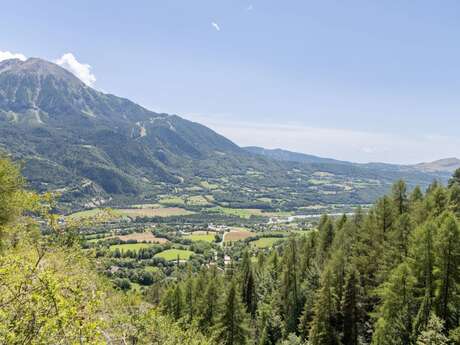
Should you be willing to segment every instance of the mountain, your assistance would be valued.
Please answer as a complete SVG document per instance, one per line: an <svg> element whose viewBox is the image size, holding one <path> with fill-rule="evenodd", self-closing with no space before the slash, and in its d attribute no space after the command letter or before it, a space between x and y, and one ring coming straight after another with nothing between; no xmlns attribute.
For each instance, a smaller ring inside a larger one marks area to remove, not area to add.
<svg viewBox="0 0 460 345"><path fill-rule="evenodd" d="M240 147L206 127L183 119L178 116L154 113L126 99L99 92L87 86L68 71L52 63L40 59L32 58L24 62L19 60L7 60L0 63L0 126L1 130L0 145L17 158L26 159L25 172L35 187L47 189L48 184L56 184L65 189L73 179L80 180L80 185L95 184L108 194L137 193L142 184L138 181L158 181L176 183L181 179L180 174L170 169L181 166L184 160L202 159L220 152L240 152Z"/></svg>
<svg viewBox="0 0 460 345"><path fill-rule="evenodd" d="M460 168L460 159L454 158L445 158L447 159L443 159L432 162L426 163L421 163L413 166L417 169L421 171L428 172L445 172L452 173L456 170Z"/></svg>
<svg viewBox="0 0 460 345"><path fill-rule="evenodd" d="M356 163L345 161L337 160L329 158L325 158L317 156L280 149L269 149L253 146L245 147L243 149L253 154L259 155L280 161L306 163L313 163L340 164L351 166L373 167L374 168L384 170L391 170L408 171L412 170L429 173L438 173L442 175L446 174L451 174L455 171L460 168L460 159L456 158L450 158L442 159L431 162L415 164L416 165L404 165L381 163Z"/></svg>
<svg viewBox="0 0 460 345"><path fill-rule="evenodd" d="M324 158L312 155L301 153L280 149L266 149L261 147L252 146L248 147L243 147L246 151L273 159L281 161L289 161L303 163L321 163L344 164L351 164L353 163L328 158Z"/></svg>
<svg viewBox="0 0 460 345"><path fill-rule="evenodd" d="M134 201L156 202L161 195L181 195L206 194L218 205L240 207L280 208L284 209L320 203L333 204L368 203L387 191L393 180L404 177L411 186L418 184L426 186L434 179L447 180L448 173L387 165L361 165L278 150L273 151L256 148L242 148L209 128L174 115L155 113L127 99L100 92L86 85L68 71L50 62L36 58L25 60L7 60L0 62L0 148L23 165L23 172L32 187L39 191L54 191L61 194L61 202L69 207L82 206L93 206L108 202L121 204Z"/></svg>

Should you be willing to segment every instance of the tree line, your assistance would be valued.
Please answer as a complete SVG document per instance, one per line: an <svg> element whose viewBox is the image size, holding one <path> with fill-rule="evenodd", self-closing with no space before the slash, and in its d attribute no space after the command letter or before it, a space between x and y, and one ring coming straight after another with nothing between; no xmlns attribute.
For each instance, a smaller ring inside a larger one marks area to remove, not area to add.
<svg viewBox="0 0 460 345"><path fill-rule="evenodd" d="M409 192L404 181L397 181L389 194L383 197L366 213L359 209L353 216L343 216L337 219L326 216L321 218L317 231L310 231L306 236L290 238L285 244L267 253L261 252L255 257L247 250L238 262L228 266L224 272L215 267L202 268L199 272L186 271L177 273L177 279L166 283L162 295L157 299L164 313L177 321L182 328L195 327L218 344L229 345L252 344L262 345L289 344L330 345L389 345L460 344L460 169L451 179L447 187L435 182L424 193L419 187Z"/></svg>

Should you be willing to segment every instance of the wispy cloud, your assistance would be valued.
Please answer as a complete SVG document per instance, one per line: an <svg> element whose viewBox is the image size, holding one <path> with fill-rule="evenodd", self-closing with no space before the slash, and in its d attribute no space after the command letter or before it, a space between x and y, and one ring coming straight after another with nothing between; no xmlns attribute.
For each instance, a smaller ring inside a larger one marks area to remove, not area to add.
<svg viewBox="0 0 460 345"><path fill-rule="evenodd" d="M251 4L245 9L248 11L252 11L254 8L252 4Z"/></svg>
<svg viewBox="0 0 460 345"><path fill-rule="evenodd" d="M260 146L268 148L279 148L327 157L357 162L380 162L408 164L434 160L447 157L460 157L460 139L455 137L422 135L406 136L383 132L376 132L337 128L311 127L298 124L289 124L261 123L234 121L213 118L196 115L191 118L208 126L241 146Z"/></svg>
<svg viewBox="0 0 460 345"><path fill-rule="evenodd" d="M221 29L219 25L215 22L211 22L211 24L217 31L221 31Z"/></svg>
<svg viewBox="0 0 460 345"><path fill-rule="evenodd" d="M91 71L91 66L88 64L84 64L79 62L72 53L64 53L59 59L55 60L55 63L68 70L72 73L82 81L89 86L93 86L96 81L96 77Z"/></svg>
<svg viewBox="0 0 460 345"><path fill-rule="evenodd" d="M26 56L24 54L18 53L13 53L9 51L0 51L0 61L11 59L19 59L23 61L26 60Z"/></svg>

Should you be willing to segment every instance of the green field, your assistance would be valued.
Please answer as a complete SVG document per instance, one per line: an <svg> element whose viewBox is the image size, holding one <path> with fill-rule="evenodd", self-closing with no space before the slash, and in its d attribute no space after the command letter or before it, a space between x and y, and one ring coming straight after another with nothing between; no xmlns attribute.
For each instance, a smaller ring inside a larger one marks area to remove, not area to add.
<svg viewBox="0 0 460 345"><path fill-rule="evenodd" d="M196 206L205 206L210 204L207 199L203 196L199 195L195 196L188 197L186 201L187 205Z"/></svg>
<svg viewBox="0 0 460 345"><path fill-rule="evenodd" d="M184 239L186 239L190 240L194 242L201 241L209 242L210 243L214 241L215 239L215 235L214 233L210 233L208 234L193 234L185 236L184 235Z"/></svg>
<svg viewBox="0 0 460 345"><path fill-rule="evenodd" d="M129 250L136 251L140 249L147 248L154 246L154 244L148 243L134 243L132 244L124 244L114 245L110 246L110 250L113 251L117 249L118 249L121 251L125 251Z"/></svg>
<svg viewBox="0 0 460 345"><path fill-rule="evenodd" d="M159 203L165 205L183 205L184 203L184 199L180 197L176 196L167 196L169 197L165 197L159 200Z"/></svg>
<svg viewBox="0 0 460 345"><path fill-rule="evenodd" d="M272 237L268 237L266 238L262 238L255 241L252 241L251 244L252 246L263 249L264 248L269 248L273 247L273 245L277 243L285 240L285 238L278 238Z"/></svg>
<svg viewBox="0 0 460 345"><path fill-rule="evenodd" d="M194 253L193 251L177 249L170 249L159 253L155 255L155 257L164 258L165 260L170 261L177 260L177 259L179 255L179 260L188 260Z"/></svg>
<svg viewBox="0 0 460 345"><path fill-rule="evenodd" d="M265 217L285 217L293 214L290 212L276 211L268 212L264 212L260 209L256 209L248 208L244 209L225 207L217 206L219 207L214 207L209 210L212 212L218 212L226 215L235 216L242 218L248 219L252 216Z"/></svg>
<svg viewBox="0 0 460 345"><path fill-rule="evenodd" d="M263 216L262 211L259 209L242 209L234 208L222 207L218 206L211 209L209 211L221 213L226 215L239 217L242 218L248 219L252 216Z"/></svg>

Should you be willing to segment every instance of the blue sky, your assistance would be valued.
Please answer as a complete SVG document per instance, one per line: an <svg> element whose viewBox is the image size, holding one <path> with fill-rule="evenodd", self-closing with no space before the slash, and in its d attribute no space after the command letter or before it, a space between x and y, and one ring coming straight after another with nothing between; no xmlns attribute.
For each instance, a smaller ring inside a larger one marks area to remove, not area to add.
<svg viewBox="0 0 460 345"><path fill-rule="evenodd" d="M456 1L327 1L222 0L206 1L129 1L15 1L2 4L2 29L0 33L0 53L10 52L56 61L69 52L81 63L90 65L96 89L129 98L155 111L173 113L203 123L234 140L238 144L281 148L360 162L375 161L410 163L460 155L460 67L460 20L460 3Z"/></svg>

